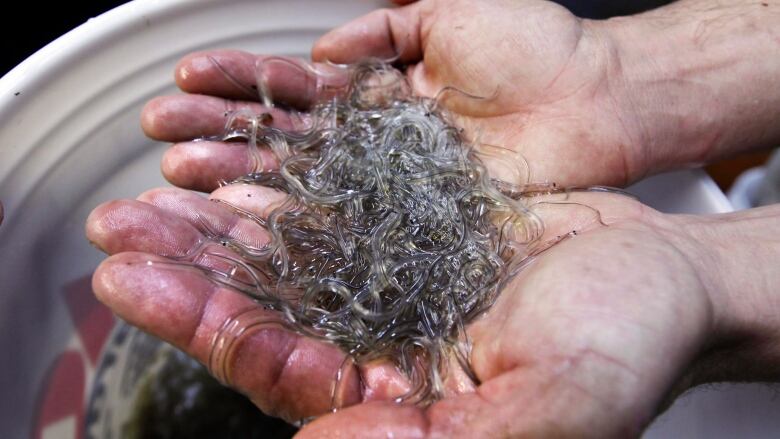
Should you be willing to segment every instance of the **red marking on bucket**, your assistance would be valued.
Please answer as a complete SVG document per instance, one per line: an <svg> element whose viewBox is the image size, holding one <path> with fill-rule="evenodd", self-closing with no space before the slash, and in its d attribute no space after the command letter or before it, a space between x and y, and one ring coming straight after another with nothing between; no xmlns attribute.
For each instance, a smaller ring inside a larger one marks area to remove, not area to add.
<svg viewBox="0 0 780 439"><path fill-rule="evenodd" d="M77 331L80 340L92 365L96 366L104 345L107 341L115 322L111 310L97 300L91 288L91 274L65 285L63 294L70 314Z"/></svg>
<svg viewBox="0 0 780 439"><path fill-rule="evenodd" d="M33 438L38 439L79 439L84 436L85 420L85 397L87 389L87 371L96 367L105 344L108 340L115 323L112 312L95 298L91 286L91 275L87 275L65 285L62 293L79 341L77 348L68 350L60 354L53 362L39 392Z"/></svg>
<svg viewBox="0 0 780 439"><path fill-rule="evenodd" d="M58 439L83 438L84 420L84 397L86 386L85 364L80 353L73 351L62 352L49 372L42 388L43 394L39 400L38 416L33 437L37 439L51 438L55 435L53 429L60 427L56 433ZM62 426L71 431L62 431Z"/></svg>

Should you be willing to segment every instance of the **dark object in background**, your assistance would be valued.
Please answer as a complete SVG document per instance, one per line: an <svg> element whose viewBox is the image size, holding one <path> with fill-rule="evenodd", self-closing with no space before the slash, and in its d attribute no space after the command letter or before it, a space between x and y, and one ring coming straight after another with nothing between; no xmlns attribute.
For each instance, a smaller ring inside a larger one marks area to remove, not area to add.
<svg viewBox="0 0 780 439"><path fill-rule="evenodd" d="M775 150L771 158L766 165L766 176L760 187L758 195L758 206L780 203L780 150Z"/></svg>
<svg viewBox="0 0 780 439"><path fill-rule="evenodd" d="M724 192L728 191L740 175L747 170L765 164L769 158L771 153L770 151L758 151L744 154L712 163L706 166L706 170Z"/></svg>
<svg viewBox="0 0 780 439"><path fill-rule="evenodd" d="M11 0L11 6L7 6L5 18L6 22L16 22L18 26L13 26L8 23L2 27L2 57L0 57L0 76L4 75L25 59L52 41L71 30L86 22L89 18L94 17L127 2L127 0L96 0L53 2L44 3L26 0L18 1Z"/></svg>
<svg viewBox="0 0 780 439"><path fill-rule="evenodd" d="M197 438L248 439L278 439L291 438L298 429L281 420L264 415L245 397L223 386L212 377L204 367L180 351L172 351L161 369L155 374L147 376L141 386L133 412L133 416L122 431L122 437L129 439L174 439Z"/></svg>
<svg viewBox="0 0 780 439"><path fill-rule="evenodd" d="M232 439L290 439L298 429L280 419L265 415L246 397L222 385L210 375L205 367L185 354L153 336L119 320L103 349L87 404L84 430L86 439L120 438L125 439L186 439L209 438Z"/></svg>
<svg viewBox="0 0 780 439"><path fill-rule="evenodd" d="M585 18L603 19L615 16L629 15L649 10L673 2L670 0L553 0L566 7L576 15Z"/></svg>

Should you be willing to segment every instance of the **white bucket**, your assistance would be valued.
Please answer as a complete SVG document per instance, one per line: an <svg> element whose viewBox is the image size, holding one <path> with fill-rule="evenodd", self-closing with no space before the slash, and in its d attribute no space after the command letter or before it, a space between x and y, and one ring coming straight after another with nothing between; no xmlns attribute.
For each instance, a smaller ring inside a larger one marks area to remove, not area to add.
<svg viewBox="0 0 780 439"><path fill-rule="evenodd" d="M172 75L176 60L187 52L208 48L238 48L256 52L307 56L311 43L324 31L376 7L377 1L345 0L324 2L315 0L135 0L88 22L42 49L0 80L0 198L5 206L6 218L0 229L0 345L4 353L0 359L0 438L75 438L83 432L86 404L99 357L115 321L109 312L92 297L89 277L103 255L88 245L82 228L90 210L104 200L133 196L149 188L166 184L159 173L159 162L166 145L145 139L139 127L139 112L144 102L155 95L175 92ZM719 390L693 392L658 421L646 437L767 437L780 430L779 404L772 392L757 386L726 386ZM721 212L730 209L727 200L707 176L698 170L655 177L633 188L650 205L668 212Z"/></svg>

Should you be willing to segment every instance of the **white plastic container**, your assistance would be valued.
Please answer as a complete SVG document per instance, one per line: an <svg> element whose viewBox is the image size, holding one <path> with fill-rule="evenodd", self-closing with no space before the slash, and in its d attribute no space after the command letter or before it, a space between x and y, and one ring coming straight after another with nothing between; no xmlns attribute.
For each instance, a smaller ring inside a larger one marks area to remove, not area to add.
<svg viewBox="0 0 780 439"><path fill-rule="evenodd" d="M144 102L155 95L174 92L172 73L177 58L190 51L224 46L257 52L306 56L313 40L328 29L377 7L377 1L257 0L136 0L89 21L41 50L0 80L0 198L5 206L6 218L0 229L0 371L0 438L75 438L83 433L85 405L98 359L115 320L91 295L89 277L103 255L88 245L82 228L90 210L104 200L134 196L146 189L165 184L159 172L159 160L166 145L146 140L139 127L139 112ZM772 392L757 386L724 386L721 390L699 391L683 399L645 435L652 438L770 437L780 430L779 404ZM633 188L647 203L667 212L721 212L731 209L723 195L706 175L697 170L655 177Z"/></svg>

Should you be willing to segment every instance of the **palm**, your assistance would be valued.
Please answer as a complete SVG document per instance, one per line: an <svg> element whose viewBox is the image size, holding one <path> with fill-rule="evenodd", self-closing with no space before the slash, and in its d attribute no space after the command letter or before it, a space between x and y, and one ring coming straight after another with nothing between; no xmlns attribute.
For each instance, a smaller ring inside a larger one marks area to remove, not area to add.
<svg viewBox="0 0 780 439"><path fill-rule="evenodd" d="M373 430L373 420L380 412L386 425L395 425L395 431L424 431L434 437L624 437L637 436L657 412L681 371L694 360L689 356L700 347L710 318L708 296L689 262L677 248L669 219L628 199L589 194L586 201L599 207L610 225L587 231L550 249L511 282L490 311L471 325L468 331L473 342L472 363L481 385L472 392L453 394L424 411L413 412L386 404L352 408L344 413L319 420L307 431L312 437L338 431L382 437L384 424ZM574 226L565 222L555 226L560 232Z"/></svg>
<svg viewBox="0 0 780 439"><path fill-rule="evenodd" d="M531 432L543 437L566 433L566 437L626 437L638 434L659 409L661 401L681 370L692 360L688 355L696 350L708 318L706 295L690 265L652 224L632 219L617 222L605 229L591 231L554 247L514 281L487 316L472 327L475 343L474 360L479 376L486 382L478 392L492 396L492 405L506 406L506 420L515 420L516 431L511 436ZM480 437L498 436L494 414ZM566 430L553 430L561 413L567 413ZM602 424L595 426L592 419L602 419Z"/></svg>
<svg viewBox="0 0 780 439"><path fill-rule="evenodd" d="M390 19L388 23L397 23L397 33L410 37L396 36L392 47L404 60L419 61L410 68L409 76L417 93L433 97L446 86L486 99L475 100L453 93L441 95L447 107L462 117L460 122L480 141L516 149L526 157L531 167L531 179L535 181L554 181L566 185L610 184L623 185L642 176L632 151L638 139L631 138L634 128L618 109L610 82L611 59L607 40L558 4L536 1L429 1L409 6L418 10L397 15L419 16L418 29L411 29L414 18ZM346 33L354 30L348 26L325 38L314 49L315 60L355 61L356 52L342 48L353 42ZM372 25L366 17L365 26Z"/></svg>

